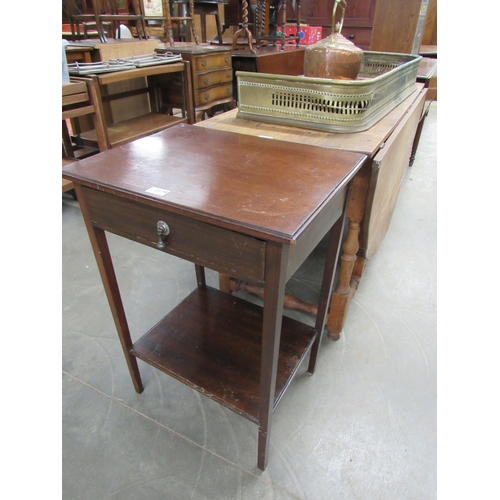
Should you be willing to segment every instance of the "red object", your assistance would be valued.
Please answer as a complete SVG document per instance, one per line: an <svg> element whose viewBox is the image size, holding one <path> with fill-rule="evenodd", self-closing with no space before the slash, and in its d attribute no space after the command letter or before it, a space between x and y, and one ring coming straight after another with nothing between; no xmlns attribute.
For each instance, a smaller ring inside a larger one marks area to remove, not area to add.
<svg viewBox="0 0 500 500"><path fill-rule="evenodd" d="M313 26L301 25L300 30L300 39L299 44L304 45L308 45L316 43L322 39L322 26ZM292 24L288 25L288 23L285 27L285 36L292 36L296 34L296 25ZM277 30L278 37L279 36L282 28L278 25Z"/></svg>

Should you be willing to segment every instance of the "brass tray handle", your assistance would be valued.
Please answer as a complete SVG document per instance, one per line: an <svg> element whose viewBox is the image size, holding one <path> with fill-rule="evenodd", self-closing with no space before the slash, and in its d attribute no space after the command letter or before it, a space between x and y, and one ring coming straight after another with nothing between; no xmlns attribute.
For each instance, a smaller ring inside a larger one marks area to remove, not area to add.
<svg viewBox="0 0 500 500"><path fill-rule="evenodd" d="M344 20L346 5L346 1L344 0L335 0L334 3L333 11L332 16L332 32L330 36L330 37L333 42L333 37L334 33L341 33L342 28ZM340 22L336 24L335 22L337 6L339 3L342 8L342 13Z"/></svg>

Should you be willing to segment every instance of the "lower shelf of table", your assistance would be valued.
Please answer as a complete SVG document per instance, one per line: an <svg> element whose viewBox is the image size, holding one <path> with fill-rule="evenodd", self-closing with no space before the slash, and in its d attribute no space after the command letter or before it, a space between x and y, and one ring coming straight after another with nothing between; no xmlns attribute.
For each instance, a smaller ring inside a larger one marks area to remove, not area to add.
<svg viewBox="0 0 500 500"><path fill-rule="evenodd" d="M153 328L133 345L132 354L255 423L259 423L260 378L263 309L259 306L212 288L197 288ZM283 317L274 407L279 402L294 374L311 347L316 334L314 328L287 317Z"/></svg>
<svg viewBox="0 0 500 500"><path fill-rule="evenodd" d="M111 146L114 147L155 133L180 123L187 123L187 118L185 118L159 113L151 113L146 115L141 116L130 119L107 126L108 135ZM97 145L97 135L95 130L90 130L82 133L82 138L87 141L95 142Z"/></svg>

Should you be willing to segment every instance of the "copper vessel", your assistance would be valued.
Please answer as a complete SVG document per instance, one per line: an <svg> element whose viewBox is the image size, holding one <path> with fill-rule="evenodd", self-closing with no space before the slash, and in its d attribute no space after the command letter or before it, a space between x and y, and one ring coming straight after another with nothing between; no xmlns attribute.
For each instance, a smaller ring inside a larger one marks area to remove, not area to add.
<svg viewBox="0 0 500 500"><path fill-rule="evenodd" d="M344 19L346 4L345 0L335 0L332 17L332 34L328 37L313 45L308 46L305 51L304 58L304 76L309 77L313 77L335 79L355 80L360 70L363 56L363 51L341 35L341 31ZM335 23L337 4L342 8L342 16L340 23Z"/></svg>

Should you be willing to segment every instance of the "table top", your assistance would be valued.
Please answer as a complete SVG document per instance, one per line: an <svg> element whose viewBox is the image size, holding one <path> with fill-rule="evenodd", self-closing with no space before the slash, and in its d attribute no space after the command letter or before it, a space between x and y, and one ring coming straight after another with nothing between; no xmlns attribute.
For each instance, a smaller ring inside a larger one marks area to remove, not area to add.
<svg viewBox="0 0 500 500"><path fill-rule="evenodd" d="M412 104L418 97L423 88L423 84L416 84L416 90L406 99L367 131L352 133L336 133L305 129L296 127L261 122L241 118L237 118L237 109L232 110L196 124L196 126L218 130L263 137L290 142L295 144L310 145L341 150L356 151L372 157L376 154L395 128L405 115Z"/></svg>
<svg viewBox="0 0 500 500"><path fill-rule="evenodd" d="M437 45L421 45L419 52L420 55L425 56L436 56L437 58Z"/></svg>
<svg viewBox="0 0 500 500"><path fill-rule="evenodd" d="M173 47L168 43L166 44L162 42L155 48L155 52L160 53L170 52L178 54L207 54L221 52L227 52L231 50L229 46L213 45L207 42L203 43L196 44L193 42L175 42Z"/></svg>
<svg viewBox="0 0 500 500"><path fill-rule="evenodd" d="M101 85L106 85L112 83L120 82L132 79L163 74L181 72L185 71L185 63L181 61L180 61L163 64L141 67L131 69L114 71L103 73L98 73L95 75L98 79Z"/></svg>
<svg viewBox="0 0 500 500"><path fill-rule="evenodd" d="M417 74L418 81L427 80L431 78L435 73L437 69L437 59L425 57L423 57L420 62Z"/></svg>
<svg viewBox="0 0 500 500"><path fill-rule="evenodd" d="M355 174L366 157L361 154L344 151L331 151L321 148L201 128L191 125L182 124L164 131L106 151L63 168L63 177L78 183L133 200L141 200L147 204L221 227L260 238L293 244L314 217Z"/></svg>
<svg viewBox="0 0 500 500"><path fill-rule="evenodd" d="M96 48L92 45L81 45L69 44L65 46L65 51L69 53L74 52L92 52Z"/></svg>

